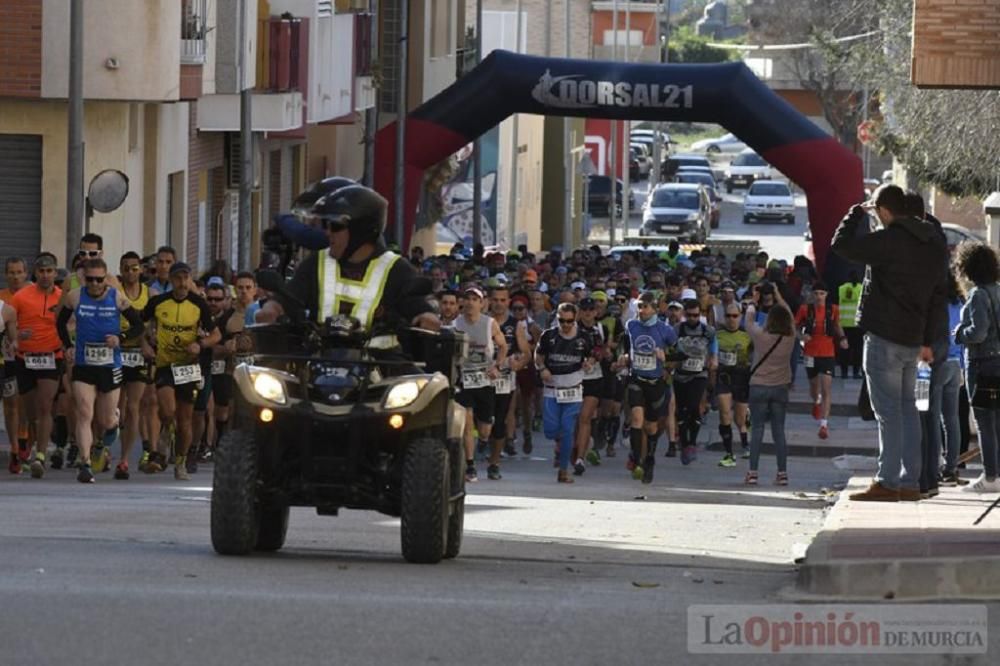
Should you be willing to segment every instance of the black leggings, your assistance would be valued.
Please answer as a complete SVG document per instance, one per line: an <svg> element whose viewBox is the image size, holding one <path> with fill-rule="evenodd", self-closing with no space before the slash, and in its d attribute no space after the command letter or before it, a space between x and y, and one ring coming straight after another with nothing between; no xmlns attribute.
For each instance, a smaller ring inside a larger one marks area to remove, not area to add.
<svg viewBox="0 0 1000 666"><path fill-rule="evenodd" d="M676 398L676 414L681 446L695 446L701 424L701 402L704 396L707 385L707 378L697 377L683 382L674 381L673 388Z"/></svg>

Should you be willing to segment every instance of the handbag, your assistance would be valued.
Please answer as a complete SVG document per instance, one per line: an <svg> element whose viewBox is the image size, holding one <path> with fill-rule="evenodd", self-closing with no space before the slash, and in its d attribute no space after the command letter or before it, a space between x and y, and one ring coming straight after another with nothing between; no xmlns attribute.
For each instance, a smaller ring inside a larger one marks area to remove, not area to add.
<svg viewBox="0 0 1000 666"><path fill-rule="evenodd" d="M992 375L976 376L976 384L974 393L970 402L971 406L986 409L1000 409L1000 376ZM988 289L986 292L990 302L990 313L994 334L1000 337L1000 327L997 322L993 298Z"/></svg>

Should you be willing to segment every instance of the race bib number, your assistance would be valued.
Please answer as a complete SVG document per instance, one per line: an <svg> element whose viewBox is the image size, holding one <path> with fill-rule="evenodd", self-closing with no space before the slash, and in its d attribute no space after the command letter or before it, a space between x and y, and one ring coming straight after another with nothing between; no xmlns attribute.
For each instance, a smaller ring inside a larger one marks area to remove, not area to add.
<svg viewBox="0 0 1000 666"><path fill-rule="evenodd" d="M581 385L570 387L557 387L555 390L556 399L557 403L571 403L582 402L583 398L583 389Z"/></svg>
<svg viewBox="0 0 1000 666"><path fill-rule="evenodd" d="M24 359L25 368L29 370L37 371L56 370L56 364L55 353L51 353L29 354L25 354Z"/></svg>
<svg viewBox="0 0 1000 666"><path fill-rule="evenodd" d="M255 357L251 354L235 355L234 358L234 365L238 366L242 364L253 365L255 361ZM213 370L213 374L223 374L221 373L215 373Z"/></svg>
<svg viewBox="0 0 1000 666"><path fill-rule="evenodd" d="M189 365L171 365L174 385L178 386L192 383L201 382L203 378L200 365L196 364Z"/></svg>
<svg viewBox="0 0 1000 666"><path fill-rule="evenodd" d="M465 372L462 376L462 387L466 389L476 389L486 387L491 385L491 381L485 371L480 371L476 372Z"/></svg>
<svg viewBox="0 0 1000 666"><path fill-rule="evenodd" d="M507 395L513 392L514 384L513 375L509 373L505 373L500 375L493 383L497 395Z"/></svg>
<svg viewBox="0 0 1000 666"><path fill-rule="evenodd" d="M647 354L635 354L632 362L634 369L642 371L651 371L656 370L657 362L655 355Z"/></svg>
<svg viewBox="0 0 1000 666"><path fill-rule="evenodd" d="M683 361L681 367L682 371L696 373L701 372L704 368L704 358L700 357L689 357Z"/></svg>
<svg viewBox="0 0 1000 666"><path fill-rule="evenodd" d="M84 348L84 364L88 366L108 366L114 364L114 350L106 345L87 343Z"/></svg>
<svg viewBox="0 0 1000 666"><path fill-rule="evenodd" d="M141 351L137 350L122 350L122 364L124 367L135 368L143 367L145 364L145 359Z"/></svg>
<svg viewBox="0 0 1000 666"><path fill-rule="evenodd" d="M719 361L721 365L728 366L736 366L738 362L738 353L734 351L719 351Z"/></svg>
<svg viewBox="0 0 1000 666"><path fill-rule="evenodd" d="M225 359L220 359L216 360L213 360L211 366L211 375L221 375L225 374L226 370L226 363Z"/></svg>
<svg viewBox="0 0 1000 666"><path fill-rule="evenodd" d="M815 357L809 356L804 356L804 364L806 368L815 368Z"/></svg>
<svg viewBox="0 0 1000 666"><path fill-rule="evenodd" d="M2 387L2 397L5 399L16 397L18 388L16 377L12 377L4 380Z"/></svg>

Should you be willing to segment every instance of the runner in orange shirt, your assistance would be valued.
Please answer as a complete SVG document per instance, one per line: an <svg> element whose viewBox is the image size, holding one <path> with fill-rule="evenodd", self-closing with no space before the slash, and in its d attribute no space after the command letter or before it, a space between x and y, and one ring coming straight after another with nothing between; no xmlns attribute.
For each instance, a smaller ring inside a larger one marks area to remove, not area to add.
<svg viewBox="0 0 1000 666"><path fill-rule="evenodd" d="M9 329L2 342L3 368L0 374L0 386L2 390L3 411L5 427L10 439L12 455L9 464L9 471L14 474L21 473L21 463L27 461L29 452L27 444L28 434L24 403L18 394L16 357L15 350L16 336ZM13 309L10 305L15 293L27 283L27 264L22 257L9 257L5 264L6 289L0 290L0 300ZM16 310L14 314L16 323Z"/></svg>
<svg viewBox="0 0 1000 666"><path fill-rule="evenodd" d="M820 423L818 434L820 439L826 439L829 435L828 422L831 406L831 389L836 360L835 348L837 344L843 349L847 349L847 340L839 323L839 312L836 305L827 304L828 291L824 283L818 281L813 284L814 304L801 305L796 315L796 328L804 345L804 363L810 384L810 393L814 402L812 414Z"/></svg>
<svg viewBox="0 0 1000 666"><path fill-rule="evenodd" d="M54 284L57 270L57 258L50 253L42 253L34 261L35 284L26 286L14 295L11 304L17 313L18 339L17 357L18 389L26 402L29 421L35 424L35 456L31 464L32 478L42 478L53 425L53 404L64 367L62 344L57 333L55 314L63 292Z"/></svg>

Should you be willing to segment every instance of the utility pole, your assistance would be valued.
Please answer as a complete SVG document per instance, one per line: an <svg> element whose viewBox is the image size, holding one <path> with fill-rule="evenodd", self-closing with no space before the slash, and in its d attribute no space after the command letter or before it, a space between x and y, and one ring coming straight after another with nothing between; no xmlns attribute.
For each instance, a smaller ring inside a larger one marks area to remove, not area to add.
<svg viewBox="0 0 1000 666"><path fill-rule="evenodd" d="M631 190L630 173L631 131L631 120L624 120L623 140L621 149L623 170L623 226L622 239L627 238L629 233ZM626 39L625 50L625 63L631 62L631 0L626 0L626 22L625 35Z"/></svg>
<svg viewBox="0 0 1000 666"><path fill-rule="evenodd" d="M73 256L78 249L84 223L83 124L83 0L71 0L70 11L70 40L68 106L68 152L67 156L66 249L65 261L67 267L71 267Z"/></svg>
<svg viewBox="0 0 1000 666"><path fill-rule="evenodd" d="M398 51L399 51L399 72L397 84L397 111L395 181L394 185L395 241L401 252L405 252L403 245L405 240L404 227L406 219L405 208L405 199L406 177L405 171L407 115L408 111L408 81L409 73L408 56L409 0L399 0L399 10L400 32Z"/></svg>
<svg viewBox="0 0 1000 666"><path fill-rule="evenodd" d="M570 117L564 117L563 124L564 170L564 209L563 232L563 257L569 256L573 248L573 222L572 199L572 188L575 171L570 143ZM565 35L564 53L566 58L570 57L570 0L564 0L565 16L564 15Z"/></svg>
<svg viewBox="0 0 1000 666"><path fill-rule="evenodd" d="M247 44L250 37L250 30L247 24L247 0L241 0L240 5L239 79L240 95L240 152L241 162L238 210L238 225L239 241L238 264L242 270L248 270L252 265L251 254L251 209L252 205L251 192L253 180L254 144L252 132L252 107L251 88L248 84L248 65L246 57Z"/></svg>
<svg viewBox="0 0 1000 666"><path fill-rule="evenodd" d="M546 57L551 57L552 53L552 46L551 31L553 15L552 14L552 0L547 0L545 3L545 19L544 42L544 51Z"/></svg>
<svg viewBox="0 0 1000 666"><path fill-rule="evenodd" d="M609 220L609 246L614 247L616 243L616 229L618 217L617 212L617 178L619 159L618 120L612 120L610 124L610 146L609 150L611 158L610 191ZM612 61L618 61L618 43L619 25L618 0L613 0L613 15L612 36L613 42Z"/></svg>
<svg viewBox="0 0 1000 666"><path fill-rule="evenodd" d="M482 243L482 177L481 142L478 137L474 140L473 159L473 245ZM477 65L482 62L482 52L483 44L482 40L483 18L483 0L476 0L476 31L475 44Z"/></svg>
<svg viewBox="0 0 1000 666"><path fill-rule="evenodd" d="M510 175L508 209L508 248L513 250L516 246L516 229L518 182L519 140L519 114L513 114L511 129ZM517 0L516 11L516 52L521 54L522 48L521 40L522 26L522 10L523 0Z"/></svg>
<svg viewBox="0 0 1000 666"><path fill-rule="evenodd" d="M377 93L375 103L365 111L365 154L363 176L362 181L365 186L372 187L374 182L375 136L378 130L379 117L378 112L379 106ZM370 20L369 41L369 61L370 73L374 76L375 64L378 60L379 49L377 45L379 33L378 26L378 0L369 0L369 16Z"/></svg>

